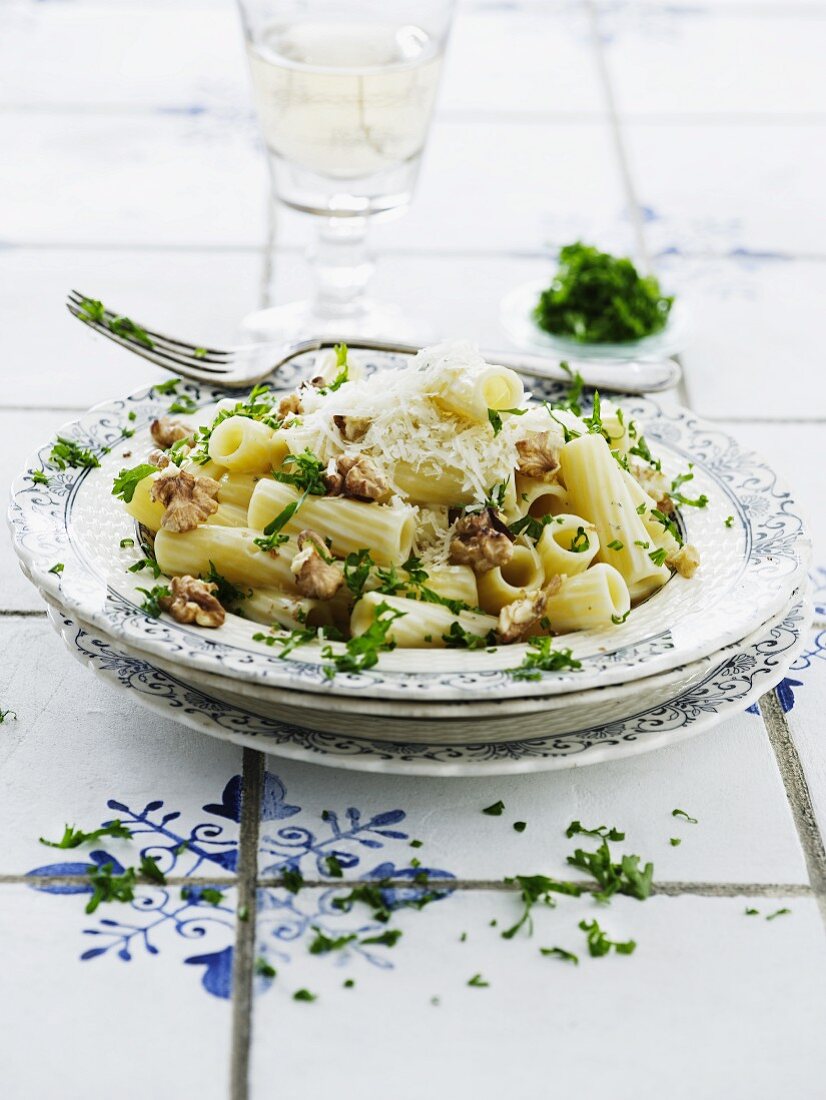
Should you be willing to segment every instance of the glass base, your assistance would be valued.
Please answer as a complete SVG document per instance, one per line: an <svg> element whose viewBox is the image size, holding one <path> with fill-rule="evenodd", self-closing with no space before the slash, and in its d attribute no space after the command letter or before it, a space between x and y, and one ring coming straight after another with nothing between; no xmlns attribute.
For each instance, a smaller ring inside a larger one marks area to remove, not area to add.
<svg viewBox="0 0 826 1100"><path fill-rule="evenodd" d="M254 312L246 316L240 324L242 339L252 342L278 342L320 337L340 339L357 337L378 338L421 345L435 341L435 333L427 322L405 316L398 306L368 299L360 301L358 310L333 315L319 311L315 302L309 300L295 302Z"/></svg>

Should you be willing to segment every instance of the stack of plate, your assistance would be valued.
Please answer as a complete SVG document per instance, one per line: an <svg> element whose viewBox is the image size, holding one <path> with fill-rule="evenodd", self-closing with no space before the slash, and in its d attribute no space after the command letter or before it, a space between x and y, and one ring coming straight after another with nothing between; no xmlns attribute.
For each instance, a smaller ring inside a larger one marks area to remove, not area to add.
<svg viewBox="0 0 826 1100"><path fill-rule="evenodd" d="M709 497L707 508L685 508L681 519L686 539L700 549L701 567L691 582L676 576L618 627L566 636L554 644L571 648L581 668L539 673L537 680L516 680L508 671L521 663L525 646L500 647L497 651L399 650L383 655L375 669L328 678L319 646L302 646L284 659L251 636L263 628L231 614L219 630L205 630L146 615L138 588L152 586L151 574L127 571L142 556L132 523L111 496L112 478L122 466L137 464L150 448L149 423L165 412L169 400L145 388L128 397L95 408L59 433L98 455L100 467L56 469L50 458L51 442L42 447L13 486L9 518L23 570L49 603L52 620L72 652L106 680L133 693L136 700L204 732L285 756L362 770L447 775L530 771L591 763L672 743L741 710L780 680L800 649L810 613L804 592L809 545L794 499L761 456L743 451L732 438L681 408L634 396L621 399L672 476L693 463L692 495ZM183 389L198 407L211 405L227 393L189 383ZM556 384L531 380L533 394L551 400L559 395ZM49 483L33 481L32 471L43 468ZM292 368L282 384L291 389L296 377Z"/></svg>

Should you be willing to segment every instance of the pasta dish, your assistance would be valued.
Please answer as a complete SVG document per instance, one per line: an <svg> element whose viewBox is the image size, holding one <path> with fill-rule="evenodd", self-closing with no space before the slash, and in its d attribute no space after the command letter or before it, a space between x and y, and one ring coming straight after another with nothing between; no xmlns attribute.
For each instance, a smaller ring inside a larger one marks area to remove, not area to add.
<svg viewBox="0 0 826 1100"><path fill-rule="evenodd" d="M271 628L253 637L286 653L305 640L345 643L345 657L335 667L356 670L374 664L377 650L399 647L486 647L529 641L535 646L556 635L625 622L634 605L650 596L676 572L690 578L700 562L695 548L683 544L677 509L681 503L703 506L678 492L692 473L668 480L635 422L595 394L591 409L583 413L582 380L574 377L567 396L556 404L531 400L515 371L485 362L471 343L453 342L424 349L404 368L368 372L343 345L316 360L317 375L287 395L257 386L244 401L225 399L194 424L164 415L150 426L156 447L143 464L119 474L113 491L141 527L142 541L157 576L169 581L145 591L148 610L204 627L221 626L228 611Z"/></svg>

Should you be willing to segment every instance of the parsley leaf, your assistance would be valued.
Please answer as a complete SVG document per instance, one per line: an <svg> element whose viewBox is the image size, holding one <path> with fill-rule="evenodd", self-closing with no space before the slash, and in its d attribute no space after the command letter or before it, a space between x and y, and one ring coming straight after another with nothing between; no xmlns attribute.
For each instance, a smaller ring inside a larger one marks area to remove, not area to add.
<svg viewBox="0 0 826 1100"><path fill-rule="evenodd" d="M88 449L83 448L77 443L62 436L58 436L49 456L49 460L56 465L59 470L64 470L68 467L79 468L92 468L99 467L100 463L97 457Z"/></svg>
<svg viewBox="0 0 826 1100"><path fill-rule="evenodd" d="M317 995L304 988L295 991L292 1000L300 1002L313 1002L317 1000Z"/></svg>
<svg viewBox="0 0 826 1100"><path fill-rule="evenodd" d="M56 562L48 571L50 574L61 575L64 569L64 563L60 562Z"/></svg>
<svg viewBox="0 0 826 1100"><path fill-rule="evenodd" d="M570 962L575 965L579 965L579 958L576 954L559 947L552 947L548 948L540 948L540 954L547 957L555 957L564 961Z"/></svg>
<svg viewBox="0 0 826 1100"><path fill-rule="evenodd" d="M274 518L271 522L264 527L262 537L256 537L252 542L265 552L273 551L288 540L288 536L281 533L282 528L286 525L299 509L308 495L306 490L298 499L287 504Z"/></svg>
<svg viewBox="0 0 826 1100"><path fill-rule="evenodd" d="M141 858L139 868L141 874L162 886L166 884L166 877L160 869L157 862L157 858L152 856L142 855Z"/></svg>
<svg viewBox="0 0 826 1100"><path fill-rule="evenodd" d="M131 838L132 832L116 819L95 830L87 832L68 824L64 826L64 833L60 841L52 841L43 837L39 838L40 843L52 847L62 849L72 849L78 847L82 844L94 841L104 836L127 839Z"/></svg>
<svg viewBox="0 0 826 1100"><path fill-rule="evenodd" d="M323 933L318 927L312 925L312 930L317 934L309 945L308 949L311 954L318 955L325 954L342 949L348 944L357 939L357 934L347 934L332 938Z"/></svg>
<svg viewBox="0 0 826 1100"><path fill-rule="evenodd" d="M533 924L531 914L534 905L541 901L550 908L556 905L552 894L557 893L577 897L581 895L582 890L578 884L558 881L543 875L534 875L530 876L519 875L504 880L508 884L518 884L520 888L520 896L524 906L522 915L514 925L501 933L502 938L511 939L525 925L530 936L533 931Z"/></svg>
<svg viewBox="0 0 826 1100"><path fill-rule="evenodd" d="M216 586L215 596L225 608L230 605L239 603L253 595L251 587L245 590L236 586L217 571L214 563L210 559L208 572L202 575L201 579Z"/></svg>
<svg viewBox="0 0 826 1100"><path fill-rule="evenodd" d="M596 920L589 921L583 920L579 922L579 928L586 932L589 954L593 957L601 957L607 955L613 947L615 953L629 955L633 953L636 947L635 941L619 942L610 940Z"/></svg>
<svg viewBox="0 0 826 1100"><path fill-rule="evenodd" d="M138 484L147 477L157 472L157 468L153 465L144 462L130 469L123 468L114 480L112 494L129 504L132 500Z"/></svg>
<svg viewBox="0 0 826 1100"><path fill-rule="evenodd" d="M769 921L783 915L788 915L792 912L789 908L783 907L770 914L767 915L765 919Z"/></svg>
<svg viewBox="0 0 826 1100"><path fill-rule="evenodd" d="M570 823L566 830L565 836L570 839L575 835L584 835L602 838L612 841L621 841L625 839L625 833L613 827L609 828L603 825L590 829L584 827L578 819Z"/></svg>
<svg viewBox="0 0 826 1100"><path fill-rule="evenodd" d="M287 455L283 462L282 467L295 467L294 472L274 471L273 476L279 482L291 485L309 495L318 495L322 496L326 494L326 488L323 478L325 470L325 463L312 453L308 448L301 453Z"/></svg>
<svg viewBox="0 0 826 1100"><path fill-rule="evenodd" d="M292 894L297 895L304 885L304 880L299 868L292 866L287 866L281 870L282 885Z"/></svg>
<svg viewBox="0 0 826 1100"><path fill-rule="evenodd" d="M573 658L571 649L553 650L552 645L552 639L548 636L531 638L528 643L528 652L525 656L520 666L506 671L513 679L531 681L540 679L540 671L556 671L566 668L574 670L581 668L581 662Z"/></svg>
<svg viewBox="0 0 826 1100"><path fill-rule="evenodd" d="M33 484L38 484L49 485L49 479L43 470L33 470L29 471Z"/></svg>
<svg viewBox="0 0 826 1100"><path fill-rule="evenodd" d="M254 972L256 976L273 979L277 976L277 970L270 964L266 958L260 956L255 960L254 967Z"/></svg>
<svg viewBox="0 0 826 1100"><path fill-rule="evenodd" d="M504 802L500 799L482 810L483 813L489 816L501 816L505 808Z"/></svg>
<svg viewBox="0 0 826 1100"><path fill-rule="evenodd" d="M468 986L474 988L489 988L490 983L483 979L481 974L477 972L467 983Z"/></svg>
<svg viewBox="0 0 826 1100"><path fill-rule="evenodd" d="M362 634L354 636L345 643L345 652L336 654L328 644L322 651L322 656L331 663L323 668L328 678L334 677L337 672L359 673L375 666L380 653L394 649L396 643L386 638L393 622L406 614L390 607L386 602L382 601L376 608L374 618L370 625Z"/></svg>
<svg viewBox="0 0 826 1100"><path fill-rule="evenodd" d="M159 585L149 589L138 587L137 591L143 593L145 597L140 607L149 615L156 618L160 617L162 610L159 601L163 598L169 597L171 594L169 587L164 585Z"/></svg>
<svg viewBox="0 0 826 1100"><path fill-rule="evenodd" d="M197 402L191 395L183 394L176 398L169 407L168 412L171 414L192 414L196 412L198 408Z"/></svg>
<svg viewBox="0 0 826 1100"><path fill-rule="evenodd" d="M109 901L130 902L134 900L134 888L136 880L136 873L134 868L128 868L120 875L113 875L114 863L108 862L101 865L91 866L86 870L93 890L92 895L85 907L85 913L90 914L97 910L100 903Z"/></svg>
<svg viewBox="0 0 826 1100"><path fill-rule="evenodd" d="M402 931L397 929L388 929L382 933L372 937L364 938L359 942L363 945L381 945L389 947L394 947L402 935Z"/></svg>
<svg viewBox="0 0 826 1100"><path fill-rule="evenodd" d="M618 893L644 900L651 894L654 868L650 861L641 870L639 855L622 855L618 863L614 861L606 838L603 838L597 851L586 851L580 848L567 857L567 863L589 874L601 888L594 896L599 902L607 902L614 894Z"/></svg>
<svg viewBox="0 0 826 1100"><path fill-rule="evenodd" d="M698 824L698 820L692 817L685 811L681 809L674 809L672 812L672 817L684 819L687 823Z"/></svg>

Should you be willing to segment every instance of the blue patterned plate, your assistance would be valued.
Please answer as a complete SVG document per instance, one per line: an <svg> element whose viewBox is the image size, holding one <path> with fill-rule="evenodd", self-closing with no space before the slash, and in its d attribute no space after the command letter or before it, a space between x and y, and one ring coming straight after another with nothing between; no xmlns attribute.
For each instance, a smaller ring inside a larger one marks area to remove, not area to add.
<svg viewBox="0 0 826 1100"><path fill-rule="evenodd" d="M449 777L511 774L563 769L614 760L664 747L708 729L743 710L782 679L785 671L801 652L812 610L808 602L798 598L775 620L712 667L700 681L666 701L648 707L643 702L635 713L621 720L518 741L440 745L390 742L306 729L259 714L238 702L219 698L151 665L150 661L124 653L113 641L94 635L52 607L48 616L72 654L110 686L130 692L135 701L158 713L215 737L282 757L350 770Z"/></svg>
<svg viewBox="0 0 826 1100"><path fill-rule="evenodd" d="M745 637L784 607L805 574L810 546L794 499L762 457L742 450L732 438L681 408L638 397L623 399L623 408L640 423L670 478L694 463L693 493L709 496L708 508L686 510L683 520L688 540L699 547L703 564L692 581L675 576L653 597L635 609L625 625L570 635L561 640L582 663L582 669L543 673L537 683L514 680L507 671L522 662L524 646L499 647L495 652L456 650L399 650L383 655L378 666L364 674L326 677L319 646L303 646L284 660L251 637L260 628L234 615L218 631L206 631L146 615L138 588L151 584L147 576L126 571L141 555L137 548L122 549L119 542L135 530L111 494L112 477L124 465L134 465L150 448L148 424L168 409L170 398L150 388L92 410L59 433L98 456L100 467L56 469L48 443L35 454L13 486L9 515L15 546L26 574L54 602L107 637L185 667L277 687L324 694L451 702L553 695L632 681L689 664ZM224 392L188 383L180 389L199 408L211 406ZM279 374L279 384L289 390L312 366L305 361ZM552 382L530 380L537 397L557 399L562 389ZM384 356L367 367L397 365L404 358ZM35 480L33 471L44 469L49 483ZM56 562L64 563L62 573L52 572Z"/></svg>

